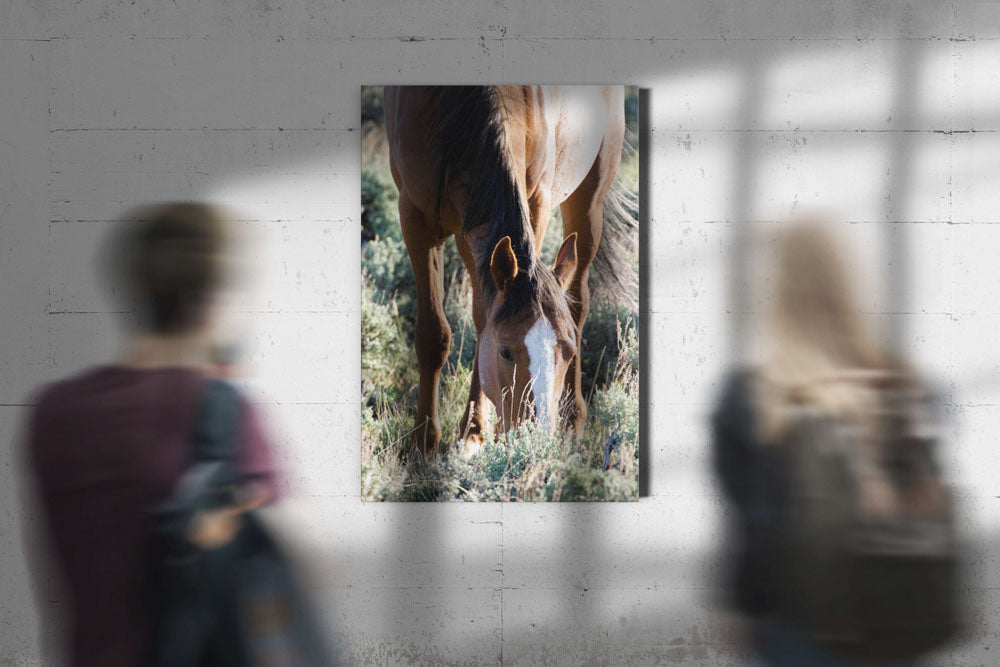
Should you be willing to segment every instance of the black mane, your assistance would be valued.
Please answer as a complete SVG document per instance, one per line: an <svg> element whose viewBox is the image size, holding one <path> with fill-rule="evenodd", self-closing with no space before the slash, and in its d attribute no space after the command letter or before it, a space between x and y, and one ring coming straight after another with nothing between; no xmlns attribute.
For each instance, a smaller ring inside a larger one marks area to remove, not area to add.
<svg viewBox="0 0 1000 667"><path fill-rule="evenodd" d="M508 235L520 270L495 317L499 320L509 320L526 315L531 305L544 297L566 300L553 275L535 256L534 239L526 204L521 195L506 142L504 123L508 110L497 86L443 86L436 91L433 100L436 125L436 212L438 217L452 178L459 174L465 176L468 196L464 209L460 212L464 231L468 232L486 225L487 229L482 246L475 249L480 291L488 301L495 297L496 291L490 268L491 255L496 243Z"/></svg>

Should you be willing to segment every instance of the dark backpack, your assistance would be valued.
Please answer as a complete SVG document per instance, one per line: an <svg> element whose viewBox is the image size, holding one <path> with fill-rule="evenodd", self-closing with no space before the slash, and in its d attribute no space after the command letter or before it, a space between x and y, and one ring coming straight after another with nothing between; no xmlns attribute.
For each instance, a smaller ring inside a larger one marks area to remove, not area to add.
<svg viewBox="0 0 1000 667"><path fill-rule="evenodd" d="M289 560L253 510L242 515L241 527L233 540L218 549L202 550L185 539L195 513L235 505L241 480L234 465L240 434L241 402L234 387L217 379L207 384L192 438L192 462L169 499L156 508L152 515L152 564L156 628L150 663L156 667L312 666L335 664Z"/></svg>
<svg viewBox="0 0 1000 667"><path fill-rule="evenodd" d="M877 387L870 420L863 424L828 416L811 407L798 406L782 448L787 455L789 487L784 588L785 606L791 618L799 621L818 643L841 655L870 660L909 660L935 650L954 638L959 628L957 544L952 496L934 461L936 426L925 395L909 386Z"/></svg>

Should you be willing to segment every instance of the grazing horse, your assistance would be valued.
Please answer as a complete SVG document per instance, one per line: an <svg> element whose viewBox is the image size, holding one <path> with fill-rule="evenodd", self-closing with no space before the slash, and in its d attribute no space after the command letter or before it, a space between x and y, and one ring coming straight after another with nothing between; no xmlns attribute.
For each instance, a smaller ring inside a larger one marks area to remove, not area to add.
<svg viewBox="0 0 1000 667"><path fill-rule="evenodd" d="M578 436L587 416L582 392L580 352L583 326L589 309L588 271L601 245L605 202L619 169L625 133L623 86L402 86L385 88L384 103L391 172L398 188L400 224L415 278L417 309L415 344L420 380L414 439L424 457L433 457L440 439L437 404L440 373L449 353L451 333L443 307L443 244L452 235L472 281L477 347L468 400L461 425L466 453L476 450L483 440L486 397L495 405L501 431L530 416L551 431L557 423L562 406L569 426ZM551 268L538 259L553 206L561 206L565 238Z"/></svg>

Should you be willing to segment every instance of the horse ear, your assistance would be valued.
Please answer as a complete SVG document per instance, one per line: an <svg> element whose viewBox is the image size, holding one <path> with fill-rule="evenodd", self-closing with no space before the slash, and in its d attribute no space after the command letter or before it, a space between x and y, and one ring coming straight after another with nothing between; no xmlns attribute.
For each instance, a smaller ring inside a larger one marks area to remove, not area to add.
<svg viewBox="0 0 1000 667"><path fill-rule="evenodd" d="M517 259L512 247L510 236L504 236L495 246L491 258L490 266L494 283L500 292L505 292L517 275L518 269Z"/></svg>
<svg viewBox="0 0 1000 667"><path fill-rule="evenodd" d="M577 268L577 233L574 232L565 238L558 252L553 269L557 281L562 289L565 290L574 276Z"/></svg>

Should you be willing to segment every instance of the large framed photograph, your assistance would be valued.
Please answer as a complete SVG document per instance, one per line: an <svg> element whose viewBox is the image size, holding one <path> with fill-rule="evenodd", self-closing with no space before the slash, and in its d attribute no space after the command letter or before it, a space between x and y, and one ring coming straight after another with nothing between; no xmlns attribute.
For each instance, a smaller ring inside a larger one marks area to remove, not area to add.
<svg viewBox="0 0 1000 667"><path fill-rule="evenodd" d="M373 501L630 501L638 499L640 393L638 182L639 93L633 86L366 86L362 88L362 253L361 394L362 498Z"/></svg>

